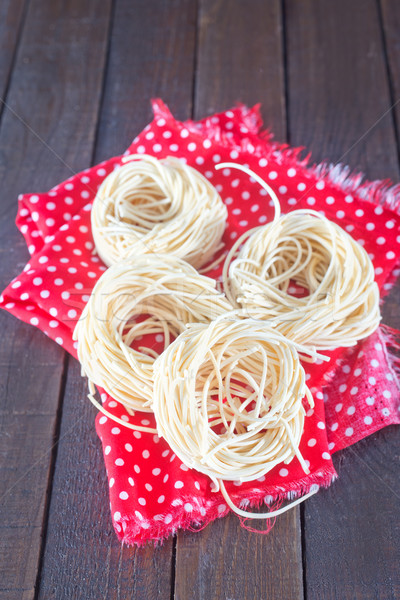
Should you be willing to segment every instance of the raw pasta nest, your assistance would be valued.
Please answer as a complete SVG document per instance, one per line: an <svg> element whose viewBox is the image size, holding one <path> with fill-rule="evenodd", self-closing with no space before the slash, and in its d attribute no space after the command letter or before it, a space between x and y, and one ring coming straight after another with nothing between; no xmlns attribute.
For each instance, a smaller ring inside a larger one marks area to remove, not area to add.
<svg viewBox="0 0 400 600"><path fill-rule="evenodd" d="M197 268L207 263L221 246L221 241L227 218L227 210L215 188L197 171L176 158L169 157L162 160L146 155L132 155L124 158L125 164L115 170L104 179L94 200L91 215L92 231L97 251L102 259L108 266L121 260L141 254L150 253L170 254L184 259Z"/></svg>
<svg viewBox="0 0 400 600"><path fill-rule="evenodd" d="M153 363L158 354L151 348L138 346L139 337L148 334L163 334L165 348L170 343L170 339L179 335L190 322L207 322L232 309L224 295L217 291L215 281L198 273L193 267L181 259L171 256L142 255L131 261L123 261L106 270L97 282L74 331L74 337L78 342L77 353L84 374L89 378L91 393L94 393L94 384L101 386L114 398L130 409L150 411L153 397ZM136 340L135 349L130 346Z"/></svg>
<svg viewBox="0 0 400 600"><path fill-rule="evenodd" d="M159 357L154 366L155 375L153 408L159 433L186 465L208 475L219 486L223 480L249 481L260 477L282 462L288 463L297 455L307 473L307 468L298 449L303 429L305 412L302 401L305 396L312 407L314 402L305 381L305 372L300 363L295 344L285 339L283 335L262 322L250 319L238 320L235 312L207 324L190 325Z"/></svg>
<svg viewBox="0 0 400 600"><path fill-rule="evenodd" d="M359 340L368 336L378 327L380 319L379 300L379 290L374 278L373 265L365 249L339 226L314 210L297 210L274 219L271 223L246 233L238 240L227 257L224 268L224 286L227 297L234 306L242 307L249 317L267 320L286 336L296 342L322 350L354 345ZM237 257L233 257L241 244Z"/></svg>

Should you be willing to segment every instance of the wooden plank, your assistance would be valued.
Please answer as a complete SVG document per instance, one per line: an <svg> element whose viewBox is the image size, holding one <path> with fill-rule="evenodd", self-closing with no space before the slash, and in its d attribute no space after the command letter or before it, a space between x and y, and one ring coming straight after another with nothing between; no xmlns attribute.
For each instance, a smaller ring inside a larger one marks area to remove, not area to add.
<svg viewBox="0 0 400 600"><path fill-rule="evenodd" d="M54 413L31 415L20 414L8 415L4 414L0 415L1 439L0 443L2 503L1 510L1 527L26 527L28 536L30 535L29 528L42 526L45 497L48 485L48 471L52 455L54 428ZM31 395L39 397L46 392L46 385L38 381L38 387ZM9 546L10 554L8 563L2 566L6 569L8 564L14 564L13 546ZM58 389L51 387L56 401Z"/></svg>
<svg viewBox="0 0 400 600"><path fill-rule="evenodd" d="M399 70L400 58L400 4L393 0L381 0L380 4L382 20L383 36L386 51L385 56L391 94L390 100L394 107L392 113L393 119L393 123L397 133L396 137L398 156L400 161L400 74ZM395 328L400 329L400 317L398 308L400 295L400 279L396 282L395 287L385 301L384 310L384 316L385 322L389 323ZM394 175L394 181L398 181L398 176Z"/></svg>
<svg viewBox="0 0 400 600"><path fill-rule="evenodd" d="M172 540L155 549L150 546L139 549L122 546L113 530L109 506L107 482L100 443L94 428L94 409L86 399L87 383L80 375L80 367L75 359L70 359L71 364L68 372L57 459L54 477L45 551L38 599L74 598L78 589L80 598L91 600L133 597L137 599L170 599L170 592Z"/></svg>
<svg viewBox="0 0 400 600"><path fill-rule="evenodd" d="M343 155L345 162L364 170L368 177L391 177L398 180L398 168L389 94L376 3L371 1L337 2L307 0L301 4L288 2L286 6L289 135L291 144L306 144L317 160L327 157L338 161ZM398 558L400 546L396 524L399 513L399 466L395 459L400 451L397 427L386 429L342 452L334 461L340 477L331 488L310 499L304 506L305 526L305 568L306 595L308 599L385 599L399 597ZM390 309L384 320L397 328L399 323Z"/></svg>
<svg viewBox="0 0 400 600"><path fill-rule="evenodd" d="M5 98L10 79L13 64L21 30L23 25L26 0L4 0L0 5L0 98ZM0 101L0 116L3 110L3 105Z"/></svg>
<svg viewBox="0 0 400 600"><path fill-rule="evenodd" d="M299 513L295 510L286 512L278 518L272 531L266 535L252 533L240 527L238 518L234 515L213 522L200 533L178 533L175 600L202 600L208 598L227 600L233 598L242 600L283 598L287 600L302 598L302 569L300 539L301 535ZM263 530L265 523L254 521L249 526Z"/></svg>
<svg viewBox="0 0 400 600"><path fill-rule="evenodd" d="M71 359L61 424L61 441L58 448L46 541L38 598L54 598L73 597L75 588L79 588L79 596L86 599L135 597L136 600L151 598L169 600L171 592L173 547L172 537L159 547L132 548L122 547L114 533L109 511L108 490L100 443L94 429L95 411L86 399L87 389L76 362ZM94 162L124 151L126 147L151 117L150 97L160 96L169 103L173 112L183 118L191 117L191 109L196 15L194 2L186 0L175 0L171 3L121 0L115 6L104 97L99 125ZM83 417L64 439L63 432L68 430L79 414Z"/></svg>
<svg viewBox="0 0 400 600"><path fill-rule="evenodd" d="M307 0L302 4L286 2L286 24L289 104L288 115L290 143L304 146L312 152L313 161L328 159L332 162L343 162L366 172L369 178L398 178L398 169L387 80L377 8L374 0L354 0L351 4L343 0L333 3L328 0Z"/></svg>
<svg viewBox="0 0 400 600"><path fill-rule="evenodd" d="M398 426L391 426L339 453L334 462L338 470L339 478L330 489L322 491L305 504L305 549L306 565L305 576L307 597L311 600L394 600L400 597L400 581L398 564L399 550L399 513L400 483Z"/></svg>
<svg viewBox="0 0 400 600"><path fill-rule="evenodd" d="M254 0L244 3L239 0L216 2L209 0L201 0L200 5L199 35L196 82L195 87L195 114L200 117L229 108L238 102L242 102L250 106L260 102L266 126L271 127L277 139L283 141L286 137L285 100L281 11L279 1L264 2L260 0Z"/></svg>
<svg viewBox="0 0 400 600"><path fill-rule="evenodd" d="M31 551L37 545L37 538L40 534L41 526L32 526L25 530L25 526L20 527L0 527L0 537L2 542L0 546L0 596L8 599L15 594L15 598L34 598L34 579L31 578L30 573L34 572L37 568L37 558L36 553ZM10 547L14 548L14 561L10 564L8 553Z"/></svg>
<svg viewBox="0 0 400 600"><path fill-rule="evenodd" d="M267 121L282 139L285 135L284 75L279 2L214 2L207 0L200 3L200 23L196 81L196 99L194 114L196 118L215 110L225 110L239 100L252 105L261 101ZM303 598L300 516L299 511L295 509L279 518L273 530L267 535L256 535L241 528L239 520L235 515L214 522L201 532L194 533L178 532L175 590L177 600L198 600L206 598L217 600L232 598L248 599L252 598L296 600ZM255 521L251 525L262 529L266 524Z"/></svg>
<svg viewBox="0 0 400 600"><path fill-rule="evenodd" d="M76 168L88 165L91 156L102 80L102 66L105 57L108 21L107 2L100 15L96 1L35 0L30 3L2 119L0 134L2 195L2 209L0 219L0 284L2 288L19 272L29 257L24 242L14 226L17 194L26 191L45 191ZM63 386L64 352L39 332L3 312L0 316L0 366L2 373L2 397L0 405L1 457L0 475L2 560L0 598L22 597L26 600L34 597L47 504L47 496L57 433L57 414Z"/></svg>
<svg viewBox="0 0 400 600"><path fill-rule="evenodd" d="M400 22L400 4L395 0L380 0L380 4L383 30L384 41L386 49L386 53L387 67L391 84L391 100L395 107L394 111L395 119L395 125L397 128L397 141L399 145L400 131L399 132L400 123L400 74L399 70L400 58L400 44L399 40Z"/></svg>
<svg viewBox="0 0 400 600"><path fill-rule="evenodd" d="M111 36L111 50L109 58L103 108L101 112L95 161L99 162L124 149L130 144L134 136L153 118L149 99L160 96L168 105L176 118L185 119L191 117L196 19L196 3L190 0L170 0L169 2L141 0L130 2L126 0L119 0L116 5L113 30Z"/></svg>

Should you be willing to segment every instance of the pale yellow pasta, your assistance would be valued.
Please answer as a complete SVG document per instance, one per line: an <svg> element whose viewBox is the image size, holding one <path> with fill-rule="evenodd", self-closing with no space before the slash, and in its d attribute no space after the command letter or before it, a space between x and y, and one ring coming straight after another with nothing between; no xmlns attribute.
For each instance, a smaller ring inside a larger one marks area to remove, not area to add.
<svg viewBox="0 0 400 600"><path fill-rule="evenodd" d="M289 341L281 334L262 322L250 319L238 319L236 313L231 313L208 324L195 324L188 327L157 359L154 365L154 389L153 408L159 434L166 439L173 450L186 465L208 475L218 485L218 480L232 480L249 481L259 478L281 463L289 463L296 455L307 473L308 469L298 448L303 431L305 412L302 401L304 397L312 407L313 400L305 380L305 372L299 360L296 344Z"/></svg>
<svg viewBox="0 0 400 600"><path fill-rule="evenodd" d="M154 349L139 345L141 336L148 334L161 335L165 347L190 323L207 322L232 309L224 295L217 291L215 281L198 273L193 267L181 259L171 256L141 255L130 261L120 262L106 270L97 282L74 331L74 339L78 341L77 352L83 371L91 383L91 394L95 393L93 384L101 386L114 398L131 410L151 411L153 397L153 364L158 354ZM136 339L135 348L130 347Z"/></svg>
<svg viewBox="0 0 400 600"><path fill-rule="evenodd" d="M270 186L246 167L229 162L216 166L236 168L250 175L268 191L276 210L272 222L245 233L233 246L224 263L223 280L226 297L217 291L215 281L201 275L180 256L198 267L208 262L220 245L227 212L214 188L194 170L174 159L159 161L151 157L135 156L103 182L96 199L92 221L97 251L109 265L129 253L132 258L113 265L100 278L74 332L83 370L90 380L91 400L110 417L129 427L159 433L185 465L209 476L232 510L244 517L272 518L318 491L315 485L308 494L277 511L255 514L237 508L226 489L224 481L255 481L276 467L298 459L305 473L310 472L299 448L304 428L305 404L314 405L299 356L307 360L326 359L318 351L352 345L371 334L380 322L379 295L372 263L364 248L336 224L314 210L297 210L281 216L279 200ZM105 411L94 399L94 384L101 386L129 410L154 411L157 430L128 424ZM144 334L162 334L165 348L160 355L149 347L131 347L132 343Z"/></svg>
<svg viewBox="0 0 400 600"><path fill-rule="evenodd" d="M278 203L275 194L271 194L278 209L272 222L247 232L234 244L225 261L223 276L225 293L233 305L241 307L247 316L267 321L290 339L309 347L325 350L354 345L359 340L368 336L378 327L380 319L379 300L379 290L374 278L374 270L372 262L364 248L339 226L314 210L296 210L280 216ZM303 295L296 294L293 285L304 290ZM238 168L255 177L253 172L238 165Z"/></svg>
<svg viewBox="0 0 400 600"><path fill-rule="evenodd" d="M115 170L105 178L98 191L94 200L91 215L92 232L97 251L105 264L110 265L127 258L146 253L169 254L182 258L197 268L205 265L222 246L221 241L226 224L227 210L217 191L205 177L182 161L172 157L160 160L148 155L131 155L123 159L125 164Z"/></svg>

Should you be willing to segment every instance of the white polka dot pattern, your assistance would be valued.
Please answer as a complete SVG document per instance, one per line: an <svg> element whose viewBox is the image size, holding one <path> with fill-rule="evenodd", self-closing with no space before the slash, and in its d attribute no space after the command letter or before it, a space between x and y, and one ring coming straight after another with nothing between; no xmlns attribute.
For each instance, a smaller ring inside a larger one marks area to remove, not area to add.
<svg viewBox="0 0 400 600"><path fill-rule="evenodd" d="M246 177L233 177L229 169L215 172L217 162L235 160L247 164L279 192L283 211L311 206L342 226L365 245L368 252L376 258L376 278L381 287L391 283L390 275L399 253L399 216L392 211L362 199L367 193L349 192L296 162L295 155L283 152L259 134L261 124L257 111L239 107L196 123L190 122L183 124L174 120L161 101L155 101L155 120L136 138L127 152L150 153L160 158L173 154L198 169L216 185L228 208L229 218L224 240L227 247L246 229L265 223L271 218L272 210L263 190ZM27 194L20 197L17 224L25 238L32 257L22 274L10 284L1 297L1 305L22 319L41 329L72 354L77 354L70 334L96 281L105 268L93 251L93 242L90 230L91 201L104 177L121 163L120 156L85 171L57 186L47 194ZM111 503L114 525L120 537L131 541L153 538L174 528L223 516L228 510L220 495L212 493L209 478L185 467L171 452L164 440L153 435L125 429L100 413L96 421L96 427L103 444L104 459L108 470ZM330 364L307 366L307 378L315 399L315 408L309 411L300 450L310 468L309 485L327 484L335 473L329 455L387 424L399 422L397 378L387 358L387 344L396 345L393 332L382 327L370 338L344 354L341 350L332 352ZM238 503L249 496L270 502L278 495L295 490L299 479L308 480L295 458L290 464L277 467L267 476L254 483L230 482L227 487L234 500ZM103 392L102 399L107 409L126 422L136 421L155 427L152 415L131 414ZM220 272L218 268L207 274L218 279Z"/></svg>

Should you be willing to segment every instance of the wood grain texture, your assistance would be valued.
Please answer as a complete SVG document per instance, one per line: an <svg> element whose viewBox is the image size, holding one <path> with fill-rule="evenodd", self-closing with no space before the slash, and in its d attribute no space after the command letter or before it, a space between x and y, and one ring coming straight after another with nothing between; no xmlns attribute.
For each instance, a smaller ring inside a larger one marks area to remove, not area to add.
<svg viewBox="0 0 400 600"><path fill-rule="evenodd" d="M379 0L381 12L383 32L383 38L386 49L387 68L391 83L391 100L395 107L393 114L395 118L395 125L397 129L397 141L399 144L400 132L400 73L399 69L400 61L400 3L395 0Z"/></svg>
<svg viewBox="0 0 400 600"><path fill-rule="evenodd" d="M80 375L80 370L76 362L71 360L61 422L60 443L58 449L39 594L40 599L54 598L58 600L74 597L74 590L79 589L79 597L87 599L119 599L133 597L137 600L170 600L173 567L173 537L159 547L149 546L141 549L122 547L114 533L110 514L107 483L100 443L94 429L95 412L86 397L87 385ZM168 103L175 114L187 119L191 114L196 13L194 3L186 1L162 2L132 2L124 0L116 2L113 18L104 94L94 156L95 163L111 155L121 153L151 117L150 98L160 95ZM83 416L76 427L72 427L79 413Z"/></svg>
<svg viewBox="0 0 400 600"><path fill-rule="evenodd" d="M0 174L2 185L0 224L0 284L2 288L21 270L28 258L24 241L14 225L18 193L28 191L44 191L76 169L88 166L92 151L98 103L100 96L108 26L107 3L103 3L103 15L95 1L33 0L29 6L2 118L0 133ZM46 513L47 501L58 423L57 413L63 389L64 352L38 331L2 312L0 316L1 337L0 346L0 367L2 376L0 410L0 497L2 563L0 575L0 598L22 597L26 600L34 598Z"/></svg>
<svg viewBox="0 0 400 600"><path fill-rule="evenodd" d="M139 599L170 600L172 539L156 549L151 546L139 549L122 546L114 533L109 507L108 488L101 446L94 427L95 410L87 399L87 383L80 375L80 367L77 361L71 358L67 379L58 451L53 483L45 550L38 598L42 600L80 598L87 600L109 600L131 598Z"/></svg>
<svg viewBox="0 0 400 600"><path fill-rule="evenodd" d="M288 72L289 132L291 145L306 144L317 160L328 156L334 160L344 155L345 162L365 171L368 177L390 177L398 181L398 167L390 100L377 7L374 2L351 2L306 1L301 4L286 2L286 27ZM305 587L307 600L393 599L399 596L398 561L400 547L397 527L400 494L398 484L400 474L398 457L400 450L398 431L395 427L386 429L335 456L334 461L340 477L331 488L310 499L304 506L305 542ZM390 324L396 327L400 322L393 319Z"/></svg>
<svg viewBox="0 0 400 600"><path fill-rule="evenodd" d="M2 598L30 598L34 597L34 580L31 575L37 571L37 556L35 549L37 542L38 536L40 536L41 526L31 526L26 529L26 526L17 527L0 527L0 536L1 540L0 551L0 594ZM15 560L10 563L9 558L9 547L13 547Z"/></svg>
<svg viewBox="0 0 400 600"><path fill-rule="evenodd" d="M126 149L133 139L152 119L151 98L160 97L167 103L176 118L185 119L191 117L196 23L196 2L189 0L152 1L144 0L118 0L115 7L103 107L101 112L95 161L98 162Z"/></svg>
<svg viewBox="0 0 400 600"><path fill-rule="evenodd" d="M307 598L311 600L395 600L400 597L400 578L398 566L400 529L399 523L400 477L400 451L398 426L391 426L337 454L334 461L340 478L329 489L321 491L305 504L306 564L305 575Z"/></svg>
<svg viewBox="0 0 400 600"><path fill-rule="evenodd" d="M393 125L395 129L397 146L398 157L400 160L400 72L399 68L400 62L400 3L395 0L381 0L380 5L381 10L383 42L386 50L385 56L386 60L387 73L391 84L390 87L391 94L390 101L394 106L392 113L393 119ZM395 328L400 329L400 313L399 309L400 287L400 279L398 279L393 289L385 301L383 312L384 322L389 324ZM394 175L394 182L399 181L399 176Z"/></svg>
<svg viewBox="0 0 400 600"><path fill-rule="evenodd" d="M178 533L175 599L180 600L232 599L243 600L299 599L303 597L301 551L299 546L301 533L299 515L295 509L280 516L277 520L273 530L266 535L259 535L249 532L240 526L237 516L233 514L213 522L200 533ZM263 530L265 523L254 521L248 525Z"/></svg>
<svg viewBox="0 0 400 600"><path fill-rule="evenodd" d="M4 0L0 5L0 99L5 99L9 83L20 34L23 25L26 0ZM0 116L4 106L0 101Z"/></svg>
<svg viewBox="0 0 400 600"><path fill-rule="evenodd" d="M200 0L199 5L199 25L195 95L195 104L196 116L200 117L229 108L238 102L242 102L251 106L260 102L266 126L271 127L278 140L284 140L286 136L285 101L282 29L280 1L252 0L246 3L239 0L228 1Z"/></svg>
<svg viewBox="0 0 400 600"><path fill-rule="evenodd" d="M252 105L261 101L265 118L282 139L285 134L284 80L279 2L214 2L207 0L200 3L200 14L197 55L197 70L194 115L198 119L211 111L228 109L239 100ZM213 522L205 530L196 533L178 532L175 589L175 597L179 600L265 599L303 599L300 514L296 509L278 519L273 530L266 536L250 533L241 527L239 519L235 516ZM264 522L252 521L251 526L263 528Z"/></svg>
<svg viewBox="0 0 400 600"><path fill-rule="evenodd" d="M312 152L312 159L318 162L325 159L351 165L353 170L360 169L367 173L368 178L398 178L398 168L388 83L376 0L354 0L350 3L342 0L333 3L328 0L306 0L301 3L285 2L287 52L288 116L291 145L303 145Z"/></svg>
<svg viewBox="0 0 400 600"><path fill-rule="evenodd" d="M102 10L98 11L98 3L94 0L43 1L35 0L30 4L7 99L7 109L3 115L1 130L0 174L3 192L0 219L0 232L3 247L8 253L7 258L14 271L8 268L5 277L17 274L27 257L23 239L12 224L16 214L16 198L19 193L30 191L44 192L54 185L90 163L99 108L92 95L98 100L102 84L104 60L106 51L110 1L103 3Z"/></svg>
<svg viewBox="0 0 400 600"><path fill-rule="evenodd" d="M250 105L261 101L263 117L279 139L286 139L288 109L289 141L312 149L315 160L338 159L364 170L371 177L399 179L394 125L389 103L399 97L399 9L395 0L361 1L305 0L301 3L282 1L285 26L283 33L280 1L193 0L104 0L30 0L25 16L22 0L4 0L0 8L0 94L8 91L0 129L0 174L2 185L0 216L0 285L4 287L22 268L28 257L24 242L13 224L18 192L44 191L72 173L123 150L151 118L150 97L161 96L178 118L202 117L210 112L226 109L239 100ZM94 411L86 400L86 385L74 360L70 359L64 395L64 352L39 332L2 312L0 318L0 599L15 600L82 598L182 600L228 599L389 600L400 597L398 561L400 532L398 523L400 446L397 427L388 428L334 457L340 478L332 487L309 500L303 509L305 571L303 579L299 509L281 516L269 536L258 536L242 529L235 515L215 522L199 533L180 532L177 537L176 562L172 537L162 547L128 548L119 545L111 524L101 446L94 430ZM399 329L398 291L393 290L384 305L384 321ZM18 26L22 34L15 54ZM62 420L57 412L63 397Z"/></svg>

